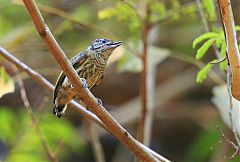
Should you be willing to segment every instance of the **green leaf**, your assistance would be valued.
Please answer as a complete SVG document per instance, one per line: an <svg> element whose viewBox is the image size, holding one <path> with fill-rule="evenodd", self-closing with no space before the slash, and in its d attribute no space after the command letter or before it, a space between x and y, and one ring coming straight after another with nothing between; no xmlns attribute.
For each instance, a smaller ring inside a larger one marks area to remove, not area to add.
<svg viewBox="0 0 240 162"><path fill-rule="evenodd" d="M137 57L130 53L126 52L120 59L118 62L118 63L117 67L120 72L127 71L134 72L132 73L137 73L141 71L142 69L142 61Z"/></svg>
<svg viewBox="0 0 240 162"><path fill-rule="evenodd" d="M240 26L236 25L235 28L236 31L240 31Z"/></svg>
<svg viewBox="0 0 240 162"><path fill-rule="evenodd" d="M205 67L200 70L197 75L196 80L197 83L201 83L206 79L209 72L212 68L213 66L213 64L209 63L205 66Z"/></svg>
<svg viewBox="0 0 240 162"><path fill-rule="evenodd" d="M213 43L215 40L216 39L210 39L204 43L197 51L196 57L195 58L199 60L202 58L203 58L203 57L206 53L207 51Z"/></svg>
<svg viewBox="0 0 240 162"><path fill-rule="evenodd" d="M220 137L219 133L216 128L212 126L210 129L202 131L195 139L189 148L186 154L187 159L184 161L200 162L204 162L209 160L207 159L210 159L212 153L216 153L215 150L212 150L211 147L218 143ZM215 147L212 148L215 149Z"/></svg>
<svg viewBox="0 0 240 162"><path fill-rule="evenodd" d="M221 46L220 53L221 58L227 57L226 56L226 44L224 41ZM226 70L227 68L227 62L228 64L227 58L226 60L220 63L219 66L221 70Z"/></svg>
<svg viewBox="0 0 240 162"><path fill-rule="evenodd" d="M6 94L9 93L14 92L15 89L13 80L11 78L8 74L3 67L0 67L0 97L1 97Z"/></svg>
<svg viewBox="0 0 240 162"><path fill-rule="evenodd" d="M224 41L222 38L218 37L217 37L215 41L215 44L217 48L221 48L221 46Z"/></svg>
<svg viewBox="0 0 240 162"><path fill-rule="evenodd" d="M202 1L205 11L206 11L205 13L207 17L208 20L212 21L216 20L217 16L216 15L215 2L214 4L213 0L204 0Z"/></svg>
<svg viewBox="0 0 240 162"><path fill-rule="evenodd" d="M212 32L208 32L206 33L205 33L197 37L193 42L193 48L195 48L197 44L198 44L207 39L215 38L219 35L216 33Z"/></svg>

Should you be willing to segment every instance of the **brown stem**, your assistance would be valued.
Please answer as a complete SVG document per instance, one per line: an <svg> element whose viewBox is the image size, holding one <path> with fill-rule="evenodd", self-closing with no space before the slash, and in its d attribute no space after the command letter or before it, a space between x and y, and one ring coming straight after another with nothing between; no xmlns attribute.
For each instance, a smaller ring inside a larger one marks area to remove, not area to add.
<svg viewBox="0 0 240 162"><path fill-rule="evenodd" d="M28 99L27 96L23 81L19 74L18 76L18 69L14 66L16 65L12 65L12 68L14 72L16 75L17 82L19 86L20 90L20 92L23 103L32 122L32 124L39 139L44 149L47 154L50 161L54 162L58 162L58 161L55 155L52 151L51 149L44 138L39 128L39 126L33 114L33 112Z"/></svg>
<svg viewBox="0 0 240 162"><path fill-rule="evenodd" d="M228 60L230 65L231 75L231 91L232 95L235 99L240 100L240 80L239 82L240 74L240 55L238 50L238 46L236 37L235 24L232 11L231 4L230 0L218 0L218 3L221 17L224 29L226 43L227 45L227 52Z"/></svg>
<svg viewBox="0 0 240 162"><path fill-rule="evenodd" d="M205 16L201 2L201 0L196 0L197 5L200 15L202 22L204 26L205 32L210 32L210 26L208 21ZM220 59L220 55L219 51L216 46L217 45L213 44L213 48L216 56L219 60Z"/></svg>
<svg viewBox="0 0 240 162"><path fill-rule="evenodd" d="M124 144L132 151L133 151L136 156L143 161L149 162L153 161L159 161L151 154L141 145L119 124L107 111L102 105L99 105L97 99L93 95L88 89L82 89L82 82L77 73L73 68L67 58L65 54L60 47L54 38L49 29L45 23L34 1L32 0L23 0L24 3L39 33L46 45L49 49L52 55L56 60L68 78L79 95L79 98L82 98L83 102L88 106L91 111L97 115L99 119L103 122L108 129L114 135Z"/></svg>
<svg viewBox="0 0 240 162"><path fill-rule="evenodd" d="M87 130L89 136L89 140L91 144L93 152L95 159L96 162L105 162L104 152L103 151L102 144L100 142L99 136L97 131L94 129L96 129L93 122L92 122L88 120L86 120Z"/></svg>
<svg viewBox="0 0 240 162"><path fill-rule="evenodd" d="M141 82L140 86L141 94L141 99L142 107L138 125L138 139L144 144L148 146L150 142L151 136L151 130L153 117L150 108L150 94L155 92L150 92L151 86L153 86L154 85L149 82L153 79L148 77L152 77L155 75L149 75L151 65L149 64L148 55L148 39L149 31L151 27L150 20L150 15L149 2L146 2L146 16L143 22L144 22L142 28L142 38L143 46L142 57L143 69L141 73Z"/></svg>
<svg viewBox="0 0 240 162"><path fill-rule="evenodd" d="M0 55L13 64L20 70L25 72L26 73L35 81L42 86L51 93L53 92L54 88L54 86L42 76L38 73L22 62L16 58L11 54L7 51L1 47L0 48ZM111 133L108 129L96 115L91 112L86 110L86 109L76 102L71 100L70 107L74 108L82 115L87 119L88 119L94 122L104 129ZM164 161L169 162L169 160L165 159L165 158L154 151L147 147L141 143L137 141L143 147L153 155L161 161Z"/></svg>

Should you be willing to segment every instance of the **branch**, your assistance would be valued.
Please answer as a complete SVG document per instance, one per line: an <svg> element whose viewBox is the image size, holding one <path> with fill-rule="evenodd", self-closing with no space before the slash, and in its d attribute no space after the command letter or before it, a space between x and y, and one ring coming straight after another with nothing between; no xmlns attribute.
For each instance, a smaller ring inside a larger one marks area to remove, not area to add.
<svg viewBox="0 0 240 162"><path fill-rule="evenodd" d="M149 32L151 28L150 18L151 14L151 11L149 7L149 2L145 1L145 12L146 16L143 18L142 23L143 21L142 28L142 39L143 49L141 57L142 59L143 68L141 74L141 82L140 86L141 98L141 102L142 106L138 124L138 131L137 133L139 141L148 146L151 140L152 125L153 117L153 106L154 104L150 102L154 102L153 98L150 98L152 94L154 94L153 88L154 84L154 76L155 74L153 68L156 68L149 62L148 45L148 38Z"/></svg>
<svg viewBox="0 0 240 162"><path fill-rule="evenodd" d="M0 48L0 55L6 59L10 62L14 64L17 68L26 73L35 81L51 93L53 93L54 87L51 83L38 73L22 62L16 58L10 53L1 47ZM74 108L86 118L92 121L93 121L103 128L105 129L105 127L101 120L100 119L96 117L96 115L89 111L88 111L82 106L76 102L75 101L71 101L71 102L69 105L69 106Z"/></svg>
<svg viewBox="0 0 240 162"><path fill-rule="evenodd" d="M240 100L240 80L239 82L240 74L240 55L238 49L237 41L236 37L235 24L232 11L231 4L230 0L218 0L218 2L220 13L221 16L224 29L226 43L227 45L227 56L229 61L231 72L231 78L232 76L231 83L231 91L232 95L235 99Z"/></svg>
<svg viewBox="0 0 240 162"><path fill-rule="evenodd" d="M196 0L196 3L199 11L200 17L202 21L205 31L206 32L210 32L210 26L207 19L206 18L205 13L204 15L203 7L201 3L201 0ZM213 44L213 48L216 56L219 60L220 58L220 54L215 44Z"/></svg>
<svg viewBox="0 0 240 162"><path fill-rule="evenodd" d="M53 93L54 87L53 85L42 76L38 73L16 58L11 54L1 47L0 48L0 55L13 64L20 70L25 72L26 73L35 81L42 86L51 93ZM70 101L72 102L68 105L73 108L74 108L82 115L87 119L88 119L94 122L104 129L110 132L111 133L108 129L96 115L89 111L88 111L83 107L76 102L74 101ZM161 161L164 161L169 162L169 161L154 151L147 147L141 143L137 141L143 147L147 150L153 155Z"/></svg>
<svg viewBox="0 0 240 162"><path fill-rule="evenodd" d="M94 123L88 120L85 121L87 122L85 122L87 126L87 132L89 136L89 141L92 147L93 152L94 156L96 162L104 162L106 161L104 155L102 144L101 144L98 132L96 130Z"/></svg>
<svg viewBox="0 0 240 162"><path fill-rule="evenodd" d="M88 89L82 89L82 83L77 73L73 68L67 58L65 54L60 47L54 38L49 29L45 23L34 1L32 0L24 0L24 3L40 35L53 56L56 60L78 93L80 97L90 110L97 115L99 119L103 122L110 132L114 135L124 144L132 151L133 151L135 155L143 161L149 162L153 161L159 161L151 154L141 145L114 119L112 117L106 110L103 106L99 105L96 98L93 95Z"/></svg>
<svg viewBox="0 0 240 162"><path fill-rule="evenodd" d="M30 117L32 124L39 139L44 149L47 154L50 161L54 162L58 162L58 161L55 155L44 138L39 128L39 126L33 114L33 112L28 99L27 96L26 92L22 78L18 75L18 70L15 65L12 65L12 68L14 72L16 75L17 82L19 86L20 90L20 94L24 105L27 111L27 113Z"/></svg>
<svg viewBox="0 0 240 162"><path fill-rule="evenodd" d="M116 39L116 35L113 35L113 34L98 27L96 25L84 22L83 22L77 17L63 10L53 7L48 6L43 4L37 3L38 6L40 10L45 12L48 13L58 16L78 25L84 28L89 29L93 31L102 36L107 37L112 39ZM139 57L139 56L138 52L127 44L123 43L122 45L132 54L137 57ZM23 6L24 4L19 0L14 0L13 3L19 5Z"/></svg>

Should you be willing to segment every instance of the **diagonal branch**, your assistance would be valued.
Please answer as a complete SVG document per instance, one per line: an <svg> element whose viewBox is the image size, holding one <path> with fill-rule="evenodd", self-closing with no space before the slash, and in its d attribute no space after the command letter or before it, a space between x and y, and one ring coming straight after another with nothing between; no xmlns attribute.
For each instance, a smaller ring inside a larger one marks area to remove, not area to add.
<svg viewBox="0 0 240 162"><path fill-rule="evenodd" d="M229 61L231 72L231 91L232 95L235 99L240 100L240 80L239 82L240 74L240 55L238 50L238 46L236 36L235 24L232 11L231 4L230 0L218 0L218 3L221 17L224 29L225 36L227 47L227 56Z"/></svg>
<svg viewBox="0 0 240 162"><path fill-rule="evenodd" d="M32 122L33 128L34 128L37 135L44 149L47 154L50 161L54 162L58 162L58 161L55 155L52 151L48 144L44 138L41 131L40 132L39 126L33 114L33 112L28 99L27 96L26 92L22 78L21 78L18 74L16 79L19 87L20 88L20 92L23 103L27 111L27 113L30 117ZM12 65L12 68L15 74L19 73L18 72L18 70L15 65Z"/></svg>
<svg viewBox="0 0 240 162"><path fill-rule="evenodd" d="M49 29L45 23L34 1L30 0L24 0L24 3L40 35L53 56L56 60L78 93L80 98L82 98L84 103L89 107L89 109L99 117L108 129L114 135L124 144L132 151L133 151L135 155L143 161L149 162L154 161L152 162L159 161L151 154L131 136L112 116L108 113L104 107L98 104L97 99L93 95L88 89L83 89L81 88L83 84L78 76L77 72L73 68L67 58L65 54L60 47L54 38Z"/></svg>
<svg viewBox="0 0 240 162"><path fill-rule="evenodd" d="M47 80L41 75L22 62L16 58L10 53L1 47L0 48L0 55L13 64L20 70L26 73L35 81L42 86L51 93L53 92L54 88L54 86ZM111 133L108 129L96 115L91 112L86 110L86 109L76 102L71 100L70 107L74 108L82 115L87 119L88 119L94 122L104 129L110 132ZM143 147L149 152L161 161L163 161L170 162L162 156L157 153L144 145L141 143L137 141Z"/></svg>

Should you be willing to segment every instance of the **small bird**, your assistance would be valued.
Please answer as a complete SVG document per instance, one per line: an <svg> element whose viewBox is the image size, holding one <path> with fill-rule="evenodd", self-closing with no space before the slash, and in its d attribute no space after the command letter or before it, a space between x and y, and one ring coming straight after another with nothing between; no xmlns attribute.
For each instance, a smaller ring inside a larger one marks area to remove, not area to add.
<svg viewBox="0 0 240 162"><path fill-rule="evenodd" d="M109 57L114 49L121 45L121 42L113 42L112 40L108 39L95 39L91 44L86 50L81 52L70 60L71 64L78 74L83 83L83 88L88 88L90 89L95 86L99 85L103 77L107 62ZM61 72L57 80L54 91L53 98L54 103L53 114L60 118L64 113L66 110L67 106L72 99L75 99L77 94L73 90L72 84L63 72Z"/></svg>

